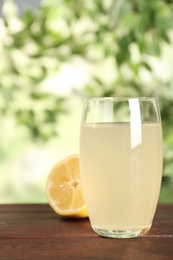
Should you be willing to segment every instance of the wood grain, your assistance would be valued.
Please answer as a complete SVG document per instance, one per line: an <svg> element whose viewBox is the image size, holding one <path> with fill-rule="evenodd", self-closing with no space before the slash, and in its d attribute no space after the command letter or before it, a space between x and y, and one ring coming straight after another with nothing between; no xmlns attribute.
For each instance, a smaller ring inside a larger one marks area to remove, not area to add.
<svg viewBox="0 0 173 260"><path fill-rule="evenodd" d="M157 209L152 228L149 233L139 238L127 239L112 239L100 237L92 231L90 224L88 219L65 219L60 217L46 204L16 204L11 205L0 205L0 259L4 260L8 259L13 260L49 259L104 259L139 259L164 260L173 259L173 204L160 204Z"/></svg>

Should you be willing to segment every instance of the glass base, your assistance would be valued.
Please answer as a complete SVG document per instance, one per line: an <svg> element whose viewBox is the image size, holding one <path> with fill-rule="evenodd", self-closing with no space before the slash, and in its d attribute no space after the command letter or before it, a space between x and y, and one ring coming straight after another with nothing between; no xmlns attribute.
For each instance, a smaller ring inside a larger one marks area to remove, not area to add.
<svg viewBox="0 0 173 260"><path fill-rule="evenodd" d="M93 230L98 234L105 237L114 238L133 238L138 237L145 234L150 230L150 226L146 228L142 229L138 229L124 230L109 230L97 228L93 226L92 225Z"/></svg>

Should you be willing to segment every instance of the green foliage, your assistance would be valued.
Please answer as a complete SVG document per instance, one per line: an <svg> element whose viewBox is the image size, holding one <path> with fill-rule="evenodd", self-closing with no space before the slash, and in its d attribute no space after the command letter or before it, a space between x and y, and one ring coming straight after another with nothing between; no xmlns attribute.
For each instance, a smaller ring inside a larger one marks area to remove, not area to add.
<svg viewBox="0 0 173 260"><path fill-rule="evenodd" d="M51 26L50 16L53 11L52 7L42 6L37 14L31 10L27 10L20 19L16 13L15 5L10 1L6 1L4 4L4 25L5 33L3 38L3 42L1 56L0 83L0 90L1 88L0 98L2 101L0 107L0 113L3 117L12 114L17 123L28 129L33 139L47 140L58 133L56 125L61 114L66 112L65 103L65 98L44 90L42 84L46 78L53 73L58 73L61 62L69 58L69 54L62 51L61 48L70 43L71 36L64 34L63 31L55 31ZM56 12L57 16L56 19L58 19L58 12Z"/></svg>
<svg viewBox="0 0 173 260"><path fill-rule="evenodd" d="M38 11L26 10L21 17L17 17L15 5L9 0L4 2L4 28L5 32L2 43L0 77L0 115L13 115L17 123L26 127L34 138L45 140L56 134L58 120L60 115L66 111L68 98L44 90L42 84L47 77L58 72L64 62L68 62L73 56L79 56L85 59L101 73L94 73L92 79L80 94L82 96L158 96L160 104L163 126L164 148L164 174L170 182L173 177L173 136L172 132L173 122L173 78L163 78L164 68L157 74L153 63L153 59L161 63L160 58L165 47L171 45L171 36L173 24L173 2L168 0L152 0L148 1L138 0L129 1L121 0L97 0L93 1L77 0L43 0ZM106 71L104 66L108 66Z"/></svg>

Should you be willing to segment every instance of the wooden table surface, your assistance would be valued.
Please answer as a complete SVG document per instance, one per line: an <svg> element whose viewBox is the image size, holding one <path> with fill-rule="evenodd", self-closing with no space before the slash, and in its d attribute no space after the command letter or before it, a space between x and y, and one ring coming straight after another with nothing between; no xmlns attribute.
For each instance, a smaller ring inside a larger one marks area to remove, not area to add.
<svg viewBox="0 0 173 260"><path fill-rule="evenodd" d="M88 219L63 219L53 212L53 210L46 204L14 204L12 205L0 205L0 259L4 260L8 259L12 260L39 259L44 260L59 259L57 260L66 259L121 259L139 259L137 260L143 259L148 260L173 259L173 204L159 204L157 209L152 228L149 233L139 238L125 239L118 239L104 238L99 236L92 231Z"/></svg>

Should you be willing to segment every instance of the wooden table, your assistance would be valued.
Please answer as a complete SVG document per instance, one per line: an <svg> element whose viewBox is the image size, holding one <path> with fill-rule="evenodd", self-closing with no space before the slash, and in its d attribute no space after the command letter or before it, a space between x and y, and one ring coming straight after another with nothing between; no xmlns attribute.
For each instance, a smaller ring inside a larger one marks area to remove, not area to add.
<svg viewBox="0 0 173 260"><path fill-rule="evenodd" d="M14 260L36 259L47 260L55 259L59 260L68 259L102 259L106 260L111 259L127 259L164 260L173 259L173 204L160 204L157 209L153 225L149 233L139 238L127 239L112 239L100 237L92 231L88 219L63 219L56 215L50 207L46 204L19 204L15 205L0 205L0 259L5 260L7 259Z"/></svg>

